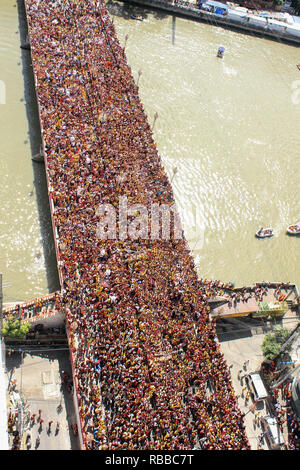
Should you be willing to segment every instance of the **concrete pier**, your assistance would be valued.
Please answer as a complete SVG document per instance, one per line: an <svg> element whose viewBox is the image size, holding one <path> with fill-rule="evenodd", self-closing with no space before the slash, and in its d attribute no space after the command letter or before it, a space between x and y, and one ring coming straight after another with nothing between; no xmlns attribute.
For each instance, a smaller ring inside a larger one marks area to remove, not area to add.
<svg viewBox="0 0 300 470"><path fill-rule="evenodd" d="M33 299L25 302L15 302L9 305L5 305L3 309L3 318L4 320L11 316L22 321L26 322L28 321L33 324L51 317L50 323L55 324L55 319L57 316L57 323L59 324L64 323L65 316L60 310L57 303L57 298L59 298L60 293L53 293L42 297Z"/></svg>
<svg viewBox="0 0 300 470"><path fill-rule="evenodd" d="M268 288L267 283L257 283L256 285L243 289L236 289L231 292L227 299L225 294L222 301L217 306L211 305L211 309L210 314L212 318L219 319L224 319L234 317L245 317L250 316L268 318L267 312L274 312L269 314L275 318L291 315L293 309L297 310L300 304L296 285L287 285L283 286L279 283L270 283ZM263 306L267 307L269 304L270 310L262 310Z"/></svg>

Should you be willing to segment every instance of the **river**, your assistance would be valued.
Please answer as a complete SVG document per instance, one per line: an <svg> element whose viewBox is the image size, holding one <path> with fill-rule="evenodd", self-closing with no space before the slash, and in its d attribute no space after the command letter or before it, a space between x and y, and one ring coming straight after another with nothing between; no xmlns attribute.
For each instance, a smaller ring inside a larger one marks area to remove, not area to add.
<svg viewBox="0 0 300 470"><path fill-rule="evenodd" d="M299 51L297 47L232 31L210 24L193 21L116 2L107 2L121 44L126 46L126 55L140 90L140 96L150 123L154 125L154 135L164 166L170 177L182 218L186 236L192 249L200 278L232 281L239 286L259 281L291 281L300 285L299 254L300 239L286 235L286 226L300 220L299 196L297 190L300 174L300 99L296 100L292 85L300 79L296 65L299 61ZM273 227L275 235L272 239L256 240L255 231L262 226ZM215 54L221 43L225 48L224 59L218 59ZM133 11L144 16L144 22L129 19ZM154 120L155 112L159 117Z"/></svg>
<svg viewBox="0 0 300 470"><path fill-rule="evenodd" d="M14 0L1 0L0 7L0 80L1 92L0 117L1 121L0 130L1 147L0 161L0 271L3 276L3 302L25 301L54 291L59 288L56 260L46 183L44 164L32 162L31 157L40 150L40 133L35 92L32 80L32 71L29 51L20 49L21 39L24 35L24 16L18 13L24 13L24 8Z"/></svg>
<svg viewBox="0 0 300 470"><path fill-rule="evenodd" d="M300 78L296 65L299 61L299 51L297 47L228 30L209 24L192 21L115 2L107 2L121 44L126 46L126 54L134 76L139 85L141 99L149 119L163 164L172 181L175 197L181 214L186 237L193 253L200 278L232 281L239 286L259 281L292 281L300 285L299 256L299 238L286 235L286 226L300 219L298 188L300 160L300 105L292 89ZM3 275L4 302L29 299L59 289L44 166L31 160L31 156L39 150L40 140L35 98L30 76L30 52L20 49L19 8L14 0L0 0L0 85L5 88L5 103L1 104L0 205L0 271ZM271 239L257 240L254 234L261 226L272 226L276 235ZM144 13L144 22L129 19L132 10ZM223 60L215 56L220 43L226 48Z"/></svg>

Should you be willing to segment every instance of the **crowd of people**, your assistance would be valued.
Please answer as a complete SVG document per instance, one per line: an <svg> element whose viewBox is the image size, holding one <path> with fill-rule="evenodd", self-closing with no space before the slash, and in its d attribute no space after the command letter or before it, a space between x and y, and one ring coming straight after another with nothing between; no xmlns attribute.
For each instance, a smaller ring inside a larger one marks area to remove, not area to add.
<svg viewBox="0 0 300 470"><path fill-rule="evenodd" d="M293 376L289 377L276 387L270 387L275 378L278 380L278 366L281 366L275 362L277 361L272 361L271 363L267 362L263 364L262 370L264 378L269 385L268 390L272 405L273 413L282 433L285 425L287 429L287 441L284 447L288 450L300 450L300 427L299 418L297 418L292 402L292 392Z"/></svg>
<svg viewBox="0 0 300 470"><path fill-rule="evenodd" d="M12 306L7 307L3 309L3 316L6 320L10 317L25 320L29 320L38 317L38 316L47 314L52 315L55 311L56 299L57 293L53 293L45 296L34 299L30 301L19 304L15 304Z"/></svg>
<svg viewBox="0 0 300 470"><path fill-rule="evenodd" d="M77 395L85 449L249 449L249 444L228 369L217 340L214 326L208 321L208 307L200 288L195 267L184 238L152 239L129 238L104 240L97 237L98 205L107 203L117 208L120 196L126 196L128 201L148 207L152 203L171 205L175 203L171 186L162 166L147 118L139 98L138 89L103 0L25 0L45 153L49 194L53 204L53 217L58 234L57 245L58 263L63 284L61 294L57 296L57 305L66 312L70 346L74 361L74 384Z"/></svg>

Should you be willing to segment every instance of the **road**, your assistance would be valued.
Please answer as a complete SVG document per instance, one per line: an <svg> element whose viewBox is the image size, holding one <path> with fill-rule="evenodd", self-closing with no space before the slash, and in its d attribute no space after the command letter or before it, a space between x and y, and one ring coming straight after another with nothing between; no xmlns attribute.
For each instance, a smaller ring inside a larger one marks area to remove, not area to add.
<svg viewBox="0 0 300 470"><path fill-rule="evenodd" d="M38 352L34 351L30 353L23 354L23 360L21 353L16 352L7 357L6 365L8 377L12 380L16 380L16 389L24 400L26 404L26 414L29 418L35 414L35 420L29 420L26 426L26 418L24 421L24 428L22 449L27 449L26 440L29 434L31 438L31 449L46 450L76 450L80 448L78 438L73 435L72 426L76 421L72 395L72 389L70 392L66 384L61 385L63 378L63 372L67 373L71 378L71 373L68 350L58 351L58 349ZM38 418L39 414L39 410L42 410L41 415L42 423ZM49 432L49 421L53 422L51 426L51 432ZM56 432L57 421L60 429ZM37 446L37 438L40 437L40 442Z"/></svg>

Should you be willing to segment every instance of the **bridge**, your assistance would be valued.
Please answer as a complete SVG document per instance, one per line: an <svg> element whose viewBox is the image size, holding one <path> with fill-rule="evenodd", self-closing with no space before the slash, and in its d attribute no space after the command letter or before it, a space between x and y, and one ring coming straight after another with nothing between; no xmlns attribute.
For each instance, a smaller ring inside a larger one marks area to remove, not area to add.
<svg viewBox="0 0 300 470"><path fill-rule="evenodd" d="M78 416L79 434L82 449L160 450L177 449L248 449L249 445L226 363L217 340L214 326L209 320L209 307L200 290L195 266L185 238L172 228L169 235L157 237L147 236L153 224L140 217L155 206L176 206L171 185L162 165L124 50L119 41L103 0L25 0L32 62L39 109L46 172L61 291L18 308L18 314L40 310L40 315L63 315L65 319L74 383L74 401ZM125 221L118 210L125 197L129 206ZM106 230L98 230L105 214Z"/></svg>

